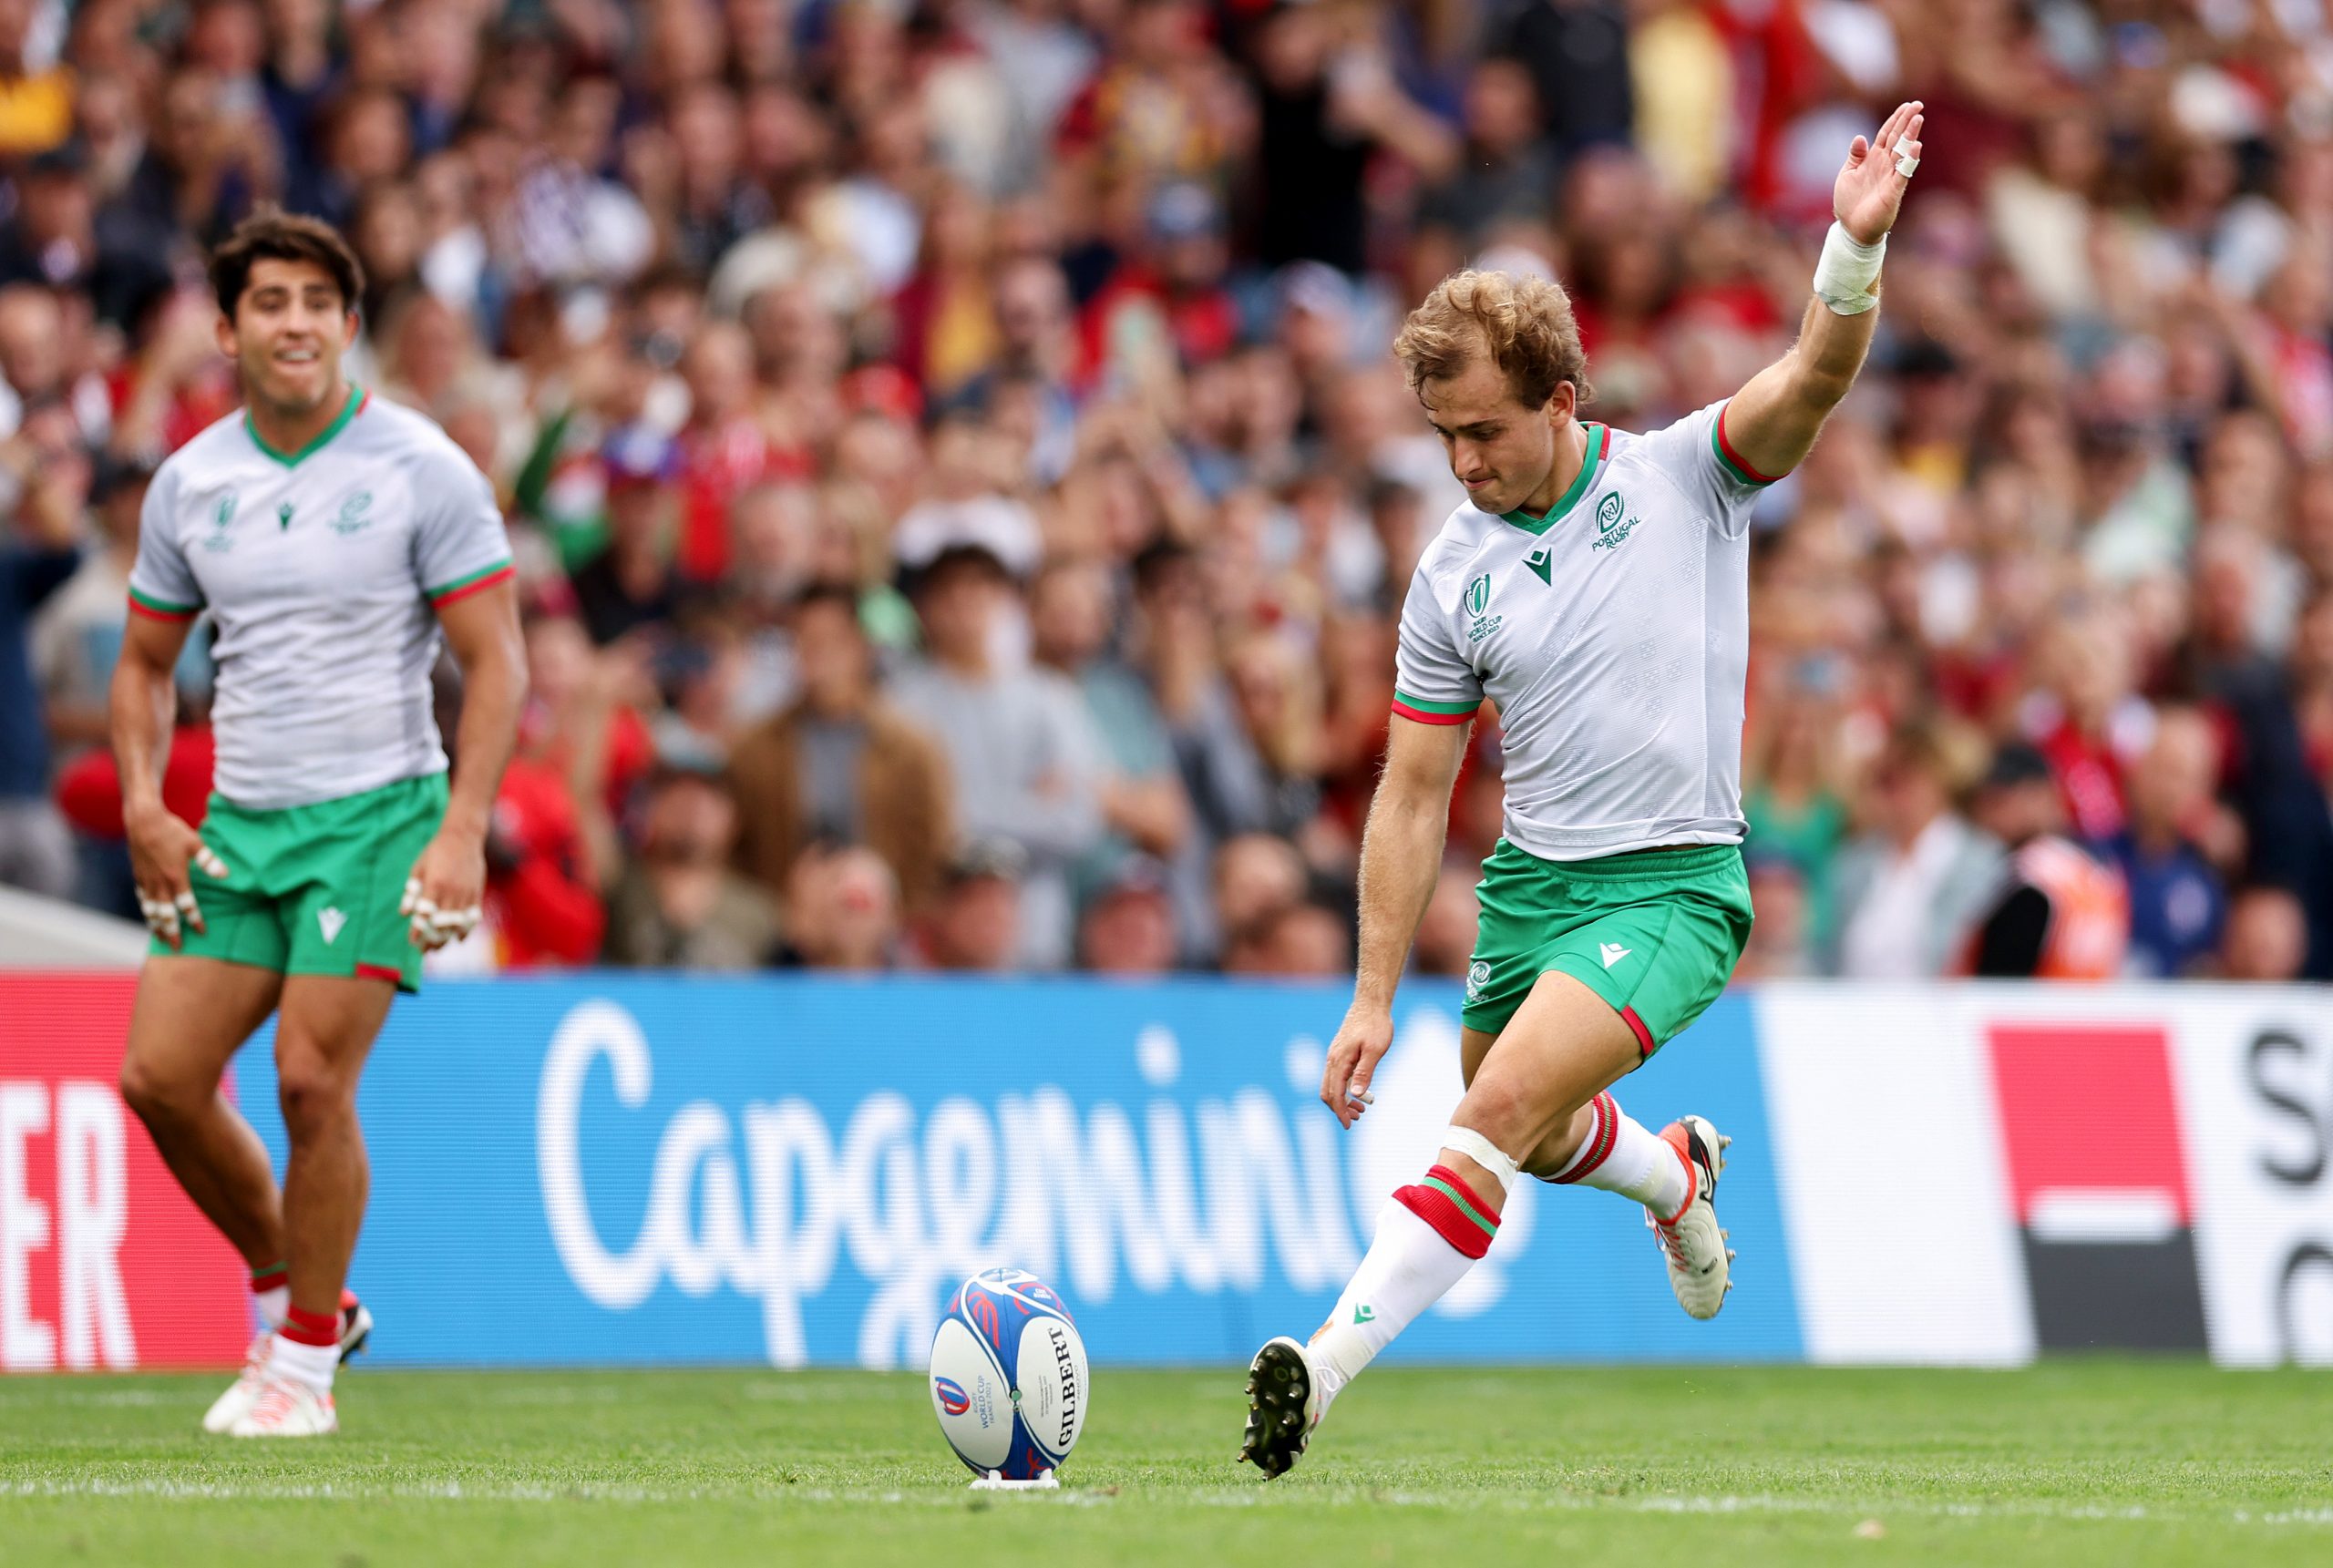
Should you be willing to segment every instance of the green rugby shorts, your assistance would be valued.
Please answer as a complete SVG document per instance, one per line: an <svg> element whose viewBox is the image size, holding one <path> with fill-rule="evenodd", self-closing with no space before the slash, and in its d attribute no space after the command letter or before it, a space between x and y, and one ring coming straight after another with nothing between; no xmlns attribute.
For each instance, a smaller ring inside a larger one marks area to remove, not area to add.
<svg viewBox="0 0 2333 1568"><path fill-rule="evenodd" d="M229 871L223 881L190 866L190 882L207 929L183 928L183 953L294 974L392 979L403 991L417 991L422 953L408 939L408 919L398 912L405 885L416 861L442 824L447 802L447 776L438 773L319 803L273 810L243 809L214 794L200 833ZM151 951L170 951L157 938Z"/></svg>
<svg viewBox="0 0 2333 1568"><path fill-rule="evenodd" d="M1485 863L1477 891L1480 912L1476 945L1468 971L1462 1022L1470 1029L1495 1033L1506 1027L1542 973L1558 969L1588 986L1620 1014L1637 1036L1641 1055L1648 1056L1687 1027L1723 990L1748 938L1753 916L1742 856L1738 845L1696 845L1643 850L1582 861L1553 862L1529 855L1502 838Z"/></svg>

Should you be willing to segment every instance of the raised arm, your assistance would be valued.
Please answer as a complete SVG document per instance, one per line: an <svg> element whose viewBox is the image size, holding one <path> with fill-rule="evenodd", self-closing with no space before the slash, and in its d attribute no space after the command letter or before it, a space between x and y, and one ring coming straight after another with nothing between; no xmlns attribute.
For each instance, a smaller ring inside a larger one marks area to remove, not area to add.
<svg viewBox="0 0 2333 1568"><path fill-rule="evenodd" d="M1885 246L1921 152L1922 103L1900 104L1871 141L1857 136L1834 187L1835 224L1825 243L1797 343L1782 358L1752 377L1721 414L1722 440L1745 467L1759 477L1786 474L1807 455L1830 411L1843 399L1860 371L1876 327L1877 281Z"/></svg>
<svg viewBox="0 0 2333 1568"><path fill-rule="evenodd" d="M1374 1069L1393 1042L1393 999L1414 936L1439 875L1452 794L1472 724L1424 723L1396 714L1390 721L1387 758L1364 830L1359 876L1360 928L1354 998L1328 1055L1321 1097L1347 1127L1363 1112Z"/></svg>

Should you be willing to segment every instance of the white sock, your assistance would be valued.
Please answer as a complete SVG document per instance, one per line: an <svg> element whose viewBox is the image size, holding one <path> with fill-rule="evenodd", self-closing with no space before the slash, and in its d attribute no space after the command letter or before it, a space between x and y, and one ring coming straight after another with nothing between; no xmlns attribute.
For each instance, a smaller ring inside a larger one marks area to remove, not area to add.
<svg viewBox="0 0 2333 1568"><path fill-rule="evenodd" d="M277 1332L269 1356L269 1373L303 1383L321 1394L330 1393L340 1358L338 1345L313 1346L293 1340Z"/></svg>
<svg viewBox="0 0 2333 1568"><path fill-rule="evenodd" d="M1454 1286L1476 1261L1458 1251L1422 1218L1399 1202L1388 1201L1381 1212L1373 1242L1337 1303L1329 1320L1310 1342L1310 1356L1320 1388L1323 1414L1334 1396L1406 1327Z"/></svg>
<svg viewBox="0 0 2333 1568"><path fill-rule="evenodd" d="M1693 1173L1675 1146L1627 1115L1608 1092L1590 1103L1594 1117L1589 1133L1566 1166L1549 1180L1560 1184L1574 1184L1619 1194L1645 1205L1664 1218L1679 1214L1692 1194Z"/></svg>
<svg viewBox="0 0 2333 1568"><path fill-rule="evenodd" d="M264 1327L272 1330L282 1327L289 1304L288 1285L279 1285L252 1294L252 1300Z"/></svg>

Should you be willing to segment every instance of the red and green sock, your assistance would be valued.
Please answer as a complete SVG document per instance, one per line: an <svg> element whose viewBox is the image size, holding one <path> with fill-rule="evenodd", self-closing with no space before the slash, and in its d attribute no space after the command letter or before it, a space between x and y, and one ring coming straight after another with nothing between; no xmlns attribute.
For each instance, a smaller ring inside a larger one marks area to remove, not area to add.
<svg viewBox="0 0 2333 1568"><path fill-rule="evenodd" d="M1310 1349L1321 1387L1322 1408L1410 1323L1447 1293L1487 1251L1499 1224L1498 1208L1446 1166L1437 1164L1418 1183L1399 1188L1381 1213L1372 1244L1323 1327L1313 1337Z"/></svg>
<svg viewBox="0 0 2333 1568"><path fill-rule="evenodd" d="M287 1265L280 1261L252 1270L249 1277L252 1304L265 1327L272 1329L283 1324L289 1304Z"/></svg>

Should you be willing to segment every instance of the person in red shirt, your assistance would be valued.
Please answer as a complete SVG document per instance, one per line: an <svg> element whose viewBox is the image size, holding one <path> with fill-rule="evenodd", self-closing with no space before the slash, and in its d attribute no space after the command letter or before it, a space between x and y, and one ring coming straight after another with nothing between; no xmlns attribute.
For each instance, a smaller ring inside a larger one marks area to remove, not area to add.
<svg viewBox="0 0 2333 1568"><path fill-rule="evenodd" d="M691 414L679 436L683 513L676 564L681 577L698 584L719 580L730 560L729 518L732 503L745 488L773 473L773 455L766 432L755 406L755 386L752 340L741 325L716 321L703 327L683 355L680 368L691 395Z"/></svg>

